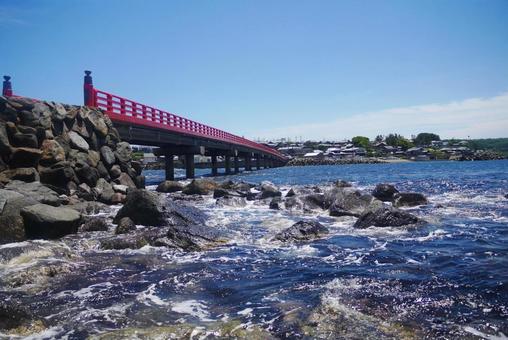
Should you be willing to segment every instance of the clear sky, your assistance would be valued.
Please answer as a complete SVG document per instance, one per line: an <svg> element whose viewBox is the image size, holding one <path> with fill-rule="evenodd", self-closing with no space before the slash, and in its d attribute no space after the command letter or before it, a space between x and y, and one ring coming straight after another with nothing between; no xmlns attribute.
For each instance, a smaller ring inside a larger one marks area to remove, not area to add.
<svg viewBox="0 0 508 340"><path fill-rule="evenodd" d="M248 137L289 137L343 139L360 134L373 137L379 133L399 132L407 136L423 131L440 133L444 137L508 137L508 0L346 1L219 0L211 1L101 1L36 1L0 0L0 73L12 75L15 94L70 103L82 103L82 70L92 69L96 87Z"/></svg>

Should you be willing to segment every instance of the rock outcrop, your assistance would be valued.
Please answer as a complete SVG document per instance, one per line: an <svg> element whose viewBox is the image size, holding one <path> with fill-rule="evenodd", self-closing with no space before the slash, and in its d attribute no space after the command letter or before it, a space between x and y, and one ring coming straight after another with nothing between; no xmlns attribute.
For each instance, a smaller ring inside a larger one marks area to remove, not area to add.
<svg viewBox="0 0 508 340"><path fill-rule="evenodd" d="M372 226L379 227L399 227L409 225L423 224L425 222L416 216L408 212L389 206L381 204L367 210L363 212L353 226L355 228L364 229Z"/></svg>
<svg viewBox="0 0 508 340"><path fill-rule="evenodd" d="M311 240L319 237L329 232L328 229L318 222L316 221L299 221L287 229L275 235L274 239L284 242L301 241Z"/></svg>

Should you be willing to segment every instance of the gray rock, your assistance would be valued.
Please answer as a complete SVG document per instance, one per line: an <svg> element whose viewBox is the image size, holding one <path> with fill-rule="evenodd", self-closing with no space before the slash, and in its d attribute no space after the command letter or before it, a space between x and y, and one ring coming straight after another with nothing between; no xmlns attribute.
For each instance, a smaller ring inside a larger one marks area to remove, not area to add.
<svg viewBox="0 0 508 340"><path fill-rule="evenodd" d="M50 165L65 160L65 151L63 147L55 140L45 139L41 145L42 155L40 160L41 164Z"/></svg>
<svg viewBox="0 0 508 340"><path fill-rule="evenodd" d="M17 147L38 148L39 146L37 136L34 134L16 133L12 135L11 140L11 144L15 147Z"/></svg>
<svg viewBox="0 0 508 340"><path fill-rule="evenodd" d="M296 193L294 189L292 187L287 193L285 197L292 197L296 195Z"/></svg>
<svg viewBox="0 0 508 340"><path fill-rule="evenodd" d="M97 167L100 160L100 155L98 152L93 150L89 150L87 160L89 165L95 168Z"/></svg>
<svg viewBox="0 0 508 340"><path fill-rule="evenodd" d="M22 121L23 125L34 126L38 123L40 125L46 129L51 129L51 118L52 114L50 108L46 103L42 102L35 102L32 111L34 117L25 117L29 120L25 122L23 118Z"/></svg>
<svg viewBox="0 0 508 340"><path fill-rule="evenodd" d="M403 193L398 193L394 195L394 200L393 205L396 207L411 207L420 205L424 205L428 203L427 199L423 194L419 193L405 192L401 192Z"/></svg>
<svg viewBox="0 0 508 340"><path fill-rule="evenodd" d="M166 210L156 193L151 192L141 189L133 189L128 191L125 204L116 215L114 222L118 222L122 217L130 217L134 223L147 226L161 226L166 224Z"/></svg>
<svg viewBox="0 0 508 340"><path fill-rule="evenodd" d="M116 159L115 160L115 155L111 148L107 146L102 146L100 149L100 153L102 161L103 161L106 166L111 166L115 163Z"/></svg>
<svg viewBox="0 0 508 340"><path fill-rule="evenodd" d="M121 169L119 165L113 165L110 170L109 172L111 176L111 178L115 179L119 177L122 173Z"/></svg>
<svg viewBox="0 0 508 340"><path fill-rule="evenodd" d="M343 190L337 195L335 200L329 208L330 216L353 216L357 217L361 215L364 210L369 207L375 197L367 194L363 194L359 191L351 189L347 190Z"/></svg>
<svg viewBox="0 0 508 340"><path fill-rule="evenodd" d="M80 162L75 164L75 172L78 177L80 181L85 183L92 187L96 186L97 181L99 178L99 174L97 169L89 166L89 165L85 163Z"/></svg>
<svg viewBox="0 0 508 340"><path fill-rule="evenodd" d="M125 185L114 184L113 186L113 190L116 192L124 194L127 194L129 187Z"/></svg>
<svg viewBox="0 0 508 340"><path fill-rule="evenodd" d="M39 161L42 155L42 151L38 149L32 148L27 148L21 147L19 148L13 148L13 152L9 164L11 168L17 168L22 167L26 168L37 167Z"/></svg>
<svg viewBox="0 0 508 340"><path fill-rule="evenodd" d="M217 198L216 204L219 206L240 207L245 207L247 204L246 200L244 197L230 196L224 196L218 199Z"/></svg>
<svg viewBox="0 0 508 340"><path fill-rule="evenodd" d="M304 205L302 201L296 196L289 196L291 197L286 197L284 204L285 209L290 210L300 210L304 208Z"/></svg>
<svg viewBox="0 0 508 340"><path fill-rule="evenodd" d="M130 188L134 188L133 189L137 188L136 184L134 182L128 174L122 172L118 178L114 179L114 182L117 184L124 185Z"/></svg>
<svg viewBox="0 0 508 340"><path fill-rule="evenodd" d="M97 182L96 186L94 189L94 193L95 191L99 200L99 201L107 204L111 204L112 202L113 196L115 193L114 189L113 191L113 186L104 179L103 178L99 178Z"/></svg>
<svg viewBox="0 0 508 340"><path fill-rule="evenodd" d="M187 195L206 195L210 193L210 191L212 191L218 188L219 186L216 182L208 180L202 179L198 179L200 180L194 180L183 188L182 192Z"/></svg>
<svg viewBox="0 0 508 340"><path fill-rule="evenodd" d="M77 133L71 130L68 134L70 140L70 144L74 147L82 151L87 152L90 148L88 142L82 137Z"/></svg>
<svg viewBox="0 0 508 340"><path fill-rule="evenodd" d="M0 155L7 155L11 153L11 147L8 136L5 123L0 121Z"/></svg>
<svg viewBox="0 0 508 340"><path fill-rule="evenodd" d="M88 201L90 202L80 202L69 205L66 207L72 209L82 214L96 214L101 212L108 211L108 206L103 203L92 201Z"/></svg>
<svg viewBox="0 0 508 340"><path fill-rule="evenodd" d="M163 182L158 185L156 190L157 192L168 193L177 192L182 190L184 186L180 182L167 180Z"/></svg>
<svg viewBox="0 0 508 340"><path fill-rule="evenodd" d="M282 203L282 199L279 197L275 197L270 201L269 206L269 208L272 209L276 210L280 210L280 204Z"/></svg>
<svg viewBox="0 0 508 340"><path fill-rule="evenodd" d="M0 244L15 242L19 242L25 240L25 230L23 220L20 215L5 215L7 216L0 215Z"/></svg>
<svg viewBox="0 0 508 340"><path fill-rule="evenodd" d="M47 104L52 108L52 119L58 121L62 121L66 118L67 114L67 111L63 105L59 103L53 102Z"/></svg>
<svg viewBox="0 0 508 340"><path fill-rule="evenodd" d="M145 185L146 179L144 175L139 175L134 178L134 182L137 188L140 189L144 189L145 187Z"/></svg>
<svg viewBox="0 0 508 340"><path fill-rule="evenodd" d="M325 204L325 195L321 193L311 193L313 194L308 194L301 196L301 200L304 204L305 208L310 209L325 209L326 205Z"/></svg>
<svg viewBox="0 0 508 340"><path fill-rule="evenodd" d="M395 194L399 192L393 185L386 183L381 183L376 186L372 193L373 196L382 201L393 201L394 197Z"/></svg>
<svg viewBox="0 0 508 340"><path fill-rule="evenodd" d="M103 231L107 231L108 229L108 225L105 219L101 217L86 217L85 221L81 227L79 229L80 232L88 232Z"/></svg>
<svg viewBox="0 0 508 340"><path fill-rule="evenodd" d="M131 161L131 165L132 167L135 171L138 176L142 174L142 164L138 161Z"/></svg>
<svg viewBox="0 0 508 340"><path fill-rule="evenodd" d="M86 116L85 114L84 119L86 123L93 127L94 131L101 137L105 137L108 133L108 127L105 122L104 117L102 114L95 110L89 110L91 111L87 111Z"/></svg>
<svg viewBox="0 0 508 340"><path fill-rule="evenodd" d="M121 142L117 144L116 149L114 153L116 158L119 163L127 163L131 161L132 157L132 151L129 143L125 142Z"/></svg>
<svg viewBox="0 0 508 340"><path fill-rule="evenodd" d="M338 180L333 183L335 187L342 188L348 187L352 187L352 184L349 182L342 180Z"/></svg>
<svg viewBox="0 0 508 340"><path fill-rule="evenodd" d="M14 180L9 183L4 188L8 190L14 191L26 197L36 201L42 203L54 206L60 206L60 201L58 193L47 187L41 183L37 182L26 183L18 180Z"/></svg>
<svg viewBox="0 0 508 340"><path fill-rule="evenodd" d="M29 238L55 239L71 233L76 233L80 224L81 216L78 212L72 209L60 207L55 207L44 204L38 204L26 207L21 210L21 215L24 221L26 236Z"/></svg>
<svg viewBox="0 0 508 340"><path fill-rule="evenodd" d="M227 190L222 188L218 188L214 190L213 194L213 198L218 198L223 197L230 196L230 192Z"/></svg>
<svg viewBox="0 0 508 340"><path fill-rule="evenodd" d="M304 241L314 239L328 233L328 229L318 222L316 221L299 221L293 225L289 228L275 235L274 239L284 242L300 241Z"/></svg>
<svg viewBox="0 0 508 340"><path fill-rule="evenodd" d="M260 197L262 199L274 197L279 197L282 195L278 188L272 183L267 181L263 181L260 185L260 192L261 190Z"/></svg>
<svg viewBox="0 0 508 340"><path fill-rule="evenodd" d="M115 234L125 234L130 232L136 230L136 226L134 222L128 217L122 217L118 222L118 224L115 230Z"/></svg>
<svg viewBox="0 0 508 340"><path fill-rule="evenodd" d="M42 183L46 183L52 185L63 188L66 188L68 183L74 178L77 178L74 170L69 162L63 161L54 164L47 168L40 169L40 178Z"/></svg>
<svg viewBox="0 0 508 340"><path fill-rule="evenodd" d="M353 226L355 228L361 228L359 229L367 228L371 226L380 227L399 227L409 225L425 223L424 221L414 215L396 208L383 205L364 211Z"/></svg>
<svg viewBox="0 0 508 340"><path fill-rule="evenodd" d="M76 194L78 197L87 201L91 201L96 199L96 195L92 190L89 185L88 185L85 183L81 183L78 187L76 193Z"/></svg>
<svg viewBox="0 0 508 340"><path fill-rule="evenodd" d="M12 180L18 180L26 182L32 182L40 180L39 174L35 168L19 168L15 169L6 170L0 173L0 182L4 183L8 183Z"/></svg>
<svg viewBox="0 0 508 340"><path fill-rule="evenodd" d="M97 165L97 169L100 177L105 179L110 182L111 178L107 169L104 165L102 161L99 161Z"/></svg>

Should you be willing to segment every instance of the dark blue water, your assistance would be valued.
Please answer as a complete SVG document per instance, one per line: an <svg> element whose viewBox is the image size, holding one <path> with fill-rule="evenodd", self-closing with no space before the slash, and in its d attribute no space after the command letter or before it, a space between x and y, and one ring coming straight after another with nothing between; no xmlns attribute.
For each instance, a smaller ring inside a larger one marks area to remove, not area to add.
<svg viewBox="0 0 508 340"><path fill-rule="evenodd" d="M68 240L70 248L80 244L81 268L78 275L59 284L19 295L53 325L48 334L78 338L92 334L129 328L149 328L176 325L181 328L189 327L204 338L218 337L217 328L238 327L247 331L264 331L260 337L348 339L386 338L447 339L503 339L508 333L508 200L502 196L508 192L508 161L483 162L436 162L276 168L222 178L258 183L268 179L285 190L297 185L327 185L332 181L340 179L351 181L362 190L369 191L379 182L391 182L401 190L421 192L428 196L430 205L409 209L430 223L416 228L371 228L360 230L352 228L355 218L330 218L326 211L303 213L269 210L266 204L250 203L246 208L218 207L211 197L195 203L210 216L209 227L225 229L231 241L225 246L204 252L184 253L148 247L133 251L100 251L86 240ZM301 219L316 219L330 229L329 237L302 244L286 245L271 240L274 234ZM163 171L146 171L150 184L163 180Z"/></svg>

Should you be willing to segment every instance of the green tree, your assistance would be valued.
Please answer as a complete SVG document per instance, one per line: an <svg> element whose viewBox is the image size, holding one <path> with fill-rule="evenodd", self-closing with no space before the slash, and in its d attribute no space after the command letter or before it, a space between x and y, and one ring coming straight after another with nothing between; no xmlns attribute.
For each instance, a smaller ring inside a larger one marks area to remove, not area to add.
<svg viewBox="0 0 508 340"><path fill-rule="evenodd" d="M421 146L430 145L432 141L438 141L440 140L440 136L436 134L432 133L419 133L414 140L414 142L417 146Z"/></svg>
<svg viewBox="0 0 508 340"><path fill-rule="evenodd" d="M384 140L384 136L382 135L377 135L375 138L375 142L379 142L378 143L383 141Z"/></svg>
<svg viewBox="0 0 508 340"><path fill-rule="evenodd" d="M414 146L414 144L410 141L402 136L397 134L388 134L390 135L386 136L385 141L388 145L395 147L400 147L405 150Z"/></svg>
<svg viewBox="0 0 508 340"><path fill-rule="evenodd" d="M369 148L370 144L369 138L362 136L356 136L352 138L352 140L353 144L357 147L362 147L366 149Z"/></svg>

